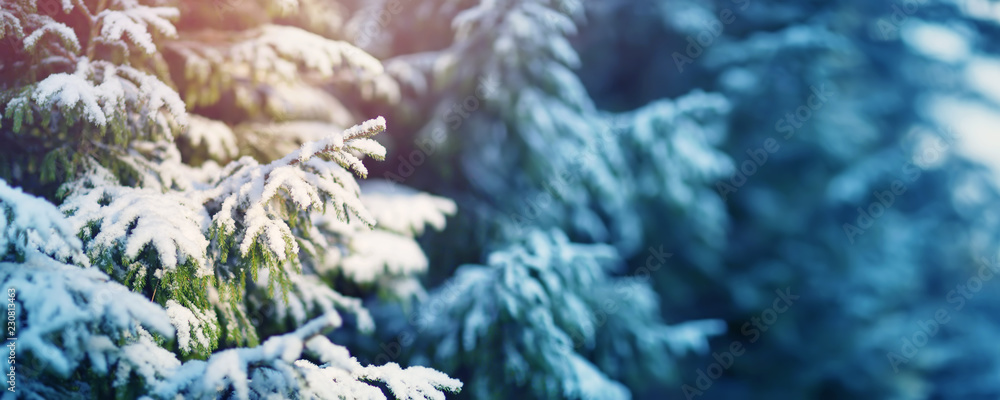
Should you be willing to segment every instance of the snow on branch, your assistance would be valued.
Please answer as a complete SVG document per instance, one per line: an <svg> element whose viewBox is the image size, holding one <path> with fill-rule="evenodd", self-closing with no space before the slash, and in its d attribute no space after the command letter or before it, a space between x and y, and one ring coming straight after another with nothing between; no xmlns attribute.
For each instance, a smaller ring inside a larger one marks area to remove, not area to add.
<svg viewBox="0 0 1000 400"><path fill-rule="evenodd" d="M559 232L542 232L534 231L523 242L489 255L488 266L468 265L460 267L453 279L432 295L425 305L433 304L443 310L438 312L424 308L418 320L429 333L426 339L437 344L435 359L446 360L466 354L492 353L508 373L496 381L495 366L478 365L474 360L463 360L460 365L470 368L483 393L533 389L536 397L568 398L627 398L628 393L624 386L604 375L575 351L574 341L581 343L593 340L595 329L586 300L600 284L607 269L617 261L616 251L604 245L573 245ZM504 330L491 329L500 321L517 321Z"/></svg>
<svg viewBox="0 0 1000 400"><path fill-rule="evenodd" d="M180 193L163 193L158 190L118 186L111 174L94 162L90 172L83 178L69 184L66 189L70 193L60 208L67 213L75 229L88 239L86 245L87 254L98 264L110 264L111 255L118 251L128 260L136 260L141 252L148 247L156 253L161 268L175 270L179 264L190 263L194 265L197 277L212 276L213 268L206 256L208 241L205 237L210 220L202 205L193 199Z"/></svg>
<svg viewBox="0 0 1000 400"><path fill-rule="evenodd" d="M166 314L160 307L112 280L98 269L69 266L42 255L32 255L22 264L0 263L0 280L5 288L14 289L21 312L17 313L19 330L17 344L24 354L34 358L43 368L65 378L72 374L84 359L90 360L91 369L100 374L108 374L108 368L122 355L115 343L122 340L129 342L139 334L140 325L168 338L173 337L173 329Z"/></svg>
<svg viewBox="0 0 1000 400"><path fill-rule="evenodd" d="M218 44L218 37L207 31L204 37L194 35L186 40L170 42L166 48L184 59L184 92L191 103L208 104L218 100L221 93L234 87L235 82L242 80L274 86L301 84L303 72L314 73L329 79L337 71L348 69L367 79L383 74L383 66L378 60L364 51L346 42L331 40L296 27L276 25L265 25L250 33L249 37L235 43L224 41ZM252 89L236 87L246 93Z"/></svg>
<svg viewBox="0 0 1000 400"><path fill-rule="evenodd" d="M331 325L338 328L342 321L339 310L344 310L355 316L359 331L367 333L374 331L374 323L371 316L360 300L341 294L334 290L317 276L312 274L289 273L289 281L292 287L287 297L275 297L273 304L277 320L284 321L290 317L296 327L305 324L309 318L318 315L325 316L331 320ZM265 287L271 280L270 272L265 270L259 275L258 284Z"/></svg>
<svg viewBox="0 0 1000 400"><path fill-rule="evenodd" d="M46 33L50 33L60 40L63 45L69 50L73 52L80 52L80 43L73 29L63 23L55 21L50 17L42 15L38 15L35 17L42 21L42 26L36 29L29 35L24 38L24 49L32 53L40 40Z"/></svg>
<svg viewBox="0 0 1000 400"><path fill-rule="evenodd" d="M204 146L210 157L219 160L223 160L236 157L239 153L236 136L227 124L223 122L210 119L195 115L190 115L188 129L181 134L190 141L192 146Z"/></svg>
<svg viewBox="0 0 1000 400"><path fill-rule="evenodd" d="M14 120L14 132L19 132L25 122L31 124L35 117L32 106L40 107L42 113L48 113L52 107L67 117L65 123L72 124L81 118L104 131L108 126L123 143L133 137L150 136L159 131L169 135L173 124L186 125L187 117L185 106L176 92L157 78L127 66L118 66L102 61L91 62L81 59L73 74L63 73L52 74L39 82L23 89L6 104L6 117Z"/></svg>
<svg viewBox="0 0 1000 400"><path fill-rule="evenodd" d="M386 150L376 142L367 138L385 130L385 122L382 116L339 133L332 133L322 140L303 144L300 149L267 165L261 165L247 157L231 164L224 172L225 176L215 187L201 193L206 204L215 211L212 220L213 237L219 245L225 261L230 247L237 244L240 258L248 261L251 268L261 265L273 267L298 253L298 246L293 231L299 223L308 224L311 211L324 210L331 206L340 220L349 221L353 215L370 228L376 222L358 198L359 189L354 178L345 168L353 169L364 177L367 172L360 160L350 152L355 151L381 160Z"/></svg>
<svg viewBox="0 0 1000 400"><path fill-rule="evenodd" d="M5 39L7 35L13 34L13 35L21 39L24 35L24 29L20 21L15 14L12 13L5 9L0 9L0 39Z"/></svg>
<svg viewBox="0 0 1000 400"><path fill-rule="evenodd" d="M189 308L170 298L165 305L166 312L171 323L177 330L177 339L179 348L183 354L207 354L214 350L218 344L219 333L216 320L217 316L213 309L203 311L196 308Z"/></svg>
<svg viewBox="0 0 1000 400"><path fill-rule="evenodd" d="M0 211L4 215L0 222L0 261L12 258L24 258L36 253L47 255L61 261L73 261L87 266L87 259L83 254L81 241L76 237L76 231L55 206L45 200L23 193L22 189L9 187L5 181L0 180Z"/></svg>
<svg viewBox="0 0 1000 400"><path fill-rule="evenodd" d="M453 278L432 294L415 317L435 351L430 355L441 362L458 360L456 367L468 370L482 395L512 394L530 389L537 398L629 398L629 392L616 379L628 376L621 373L611 376L604 374L622 364L640 364L640 368L662 369L662 358L669 357L671 350L691 348L702 349L707 347L707 336L720 333L720 321L701 321L669 328L659 320L658 299L646 285L621 286L607 276L621 262L614 248L607 245L572 244L561 231L532 231L508 247L490 254L487 265L465 265L460 267ZM480 356L498 360L507 374L495 374L496 366L479 365ZM596 347L600 369L585 357L595 353L595 341L609 341ZM622 311L598 316L609 304ZM629 289L627 298L622 298L619 288ZM504 324L504 330L494 329L498 324Z"/></svg>
<svg viewBox="0 0 1000 400"><path fill-rule="evenodd" d="M214 397L229 391L237 398L292 397L324 399L364 398L373 399L384 399L381 389L368 382L384 382L397 399L444 399L444 391L458 392L462 386L461 382L436 371L422 367L411 367L404 370L394 363L383 366L361 366L348 352L346 348L333 344L320 333L333 324L327 317L321 317L288 334L272 337L257 347L226 350L215 354L205 361L190 361L181 366L168 378L152 382L153 394L164 399L179 396L199 398ZM302 358L304 353L314 355L325 364L318 366Z"/></svg>
<svg viewBox="0 0 1000 400"><path fill-rule="evenodd" d="M348 238L346 256L341 259L338 267L345 276L358 283L369 283L384 275L395 276L408 276L426 272L428 265L428 261L421 248L412 238L405 236L381 230L358 232Z"/></svg>
<svg viewBox="0 0 1000 400"><path fill-rule="evenodd" d="M233 46L230 55L232 62L247 64L260 72L272 70L293 75L297 72L299 64L324 76L331 76L337 67L348 66L370 74L380 74L384 71L381 63L376 59L362 50L346 42L331 40L296 27L276 25L267 25L260 28L257 37Z"/></svg>
<svg viewBox="0 0 1000 400"><path fill-rule="evenodd" d="M179 11L172 7L151 7L132 4L122 10L113 10L109 9L101 11L95 18L101 26L100 36L95 39L105 43L111 43L120 42L126 37L147 54L152 54L157 51L152 36L148 30L150 26L154 27L157 31L169 37L176 37L177 31L168 19L175 19L179 17ZM123 46L126 52L128 52L128 46Z"/></svg>
<svg viewBox="0 0 1000 400"><path fill-rule="evenodd" d="M376 180L362 185L361 203L372 213L377 225L374 231L356 222L350 223L323 215L314 215L313 222L318 232L314 236L322 239L317 249L309 249L313 252L326 249L322 257L312 265L320 273L339 272L354 282L366 284L385 277L397 278L406 277L425 272L428 267L428 260L414 237L423 233L427 224L438 230L443 229L448 215L456 213L456 206L451 200L427 194L386 181ZM334 248L330 243L342 245Z"/></svg>
<svg viewBox="0 0 1000 400"><path fill-rule="evenodd" d="M383 180L369 181L362 185L362 201L373 214L379 226L384 229L403 235L411 237L423 234L426 225L431 225L436 231L444 228L446 217L455 214L457 208L454 202L446 198L434 196Z"/></svg>

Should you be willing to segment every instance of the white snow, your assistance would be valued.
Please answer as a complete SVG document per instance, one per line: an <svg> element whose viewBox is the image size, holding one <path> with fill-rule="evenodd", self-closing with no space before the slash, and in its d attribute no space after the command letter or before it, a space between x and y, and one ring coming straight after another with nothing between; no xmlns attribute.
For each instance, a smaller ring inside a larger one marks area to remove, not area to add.
<svg viewBox="0 0 1000 400"><path fill-rule="evenodd" d="M121 41L126 36L146 53L151 54L157 51L151 35L148 30L148 26L154 26L160 33L173 38L177 35L175 27L166 19L179 17L179 11L172 7L148 7L135 4L130 7L120 10L107 9L99 13L96 18L101 25L100 39L109 42Z"/></svg>
<svg viewBox="0 0 1000 400"><path fill-rule="evenodd" d="M76 51L80 51L80 45L77 37L73 29L63 23L57 22L48 17L45 17L45 22L43 26L37 29L24 38L24 46L26 50L33 51L39 39L46 33L51 33L55 35L67 45L69 50Z"/></svg>
<svg viewBox="0 0 1000 400"><path fill-rule="evenodd" d="M69 220L77 231L83 231L89 223L97 223L96 237L87 244L87 251L94 256L119 246L127 257L135 258L148 243L155 250L163 267L169 270L188 260L197 265L198 276L210 276L213 270L206 257L208 241L205 237L209 221L204 209L196 200L178 193L163 193L157 190L122 187L114 184L109 172L95 165L90 175L70 186L70 194L61 206L62 210L70 214ZM109 200L108 205L101 205L102 200Z"/></svg>
<svg viewBox="0 0 1000 400"><path fill-rule="evenodd" d="M213 120L192 114L189 118L189 124L187 129L184 134L191 142L195 146L205 146L207 151L210 156L220 159L235 158L238 154L237 139L233 132L228 125L220 121Z"/></svg>
<svg viewBox="0 0 1000 400"><path fill-rule="evenodd" d="M207 350L211 349L211 340L207 333L204 331L209 324L214 324L216 319L216 315L213 309L205 312L196 309L192 310L171 299L165 303L166 312L172 324L176 329L176 334L178 342L182 351L189 353L201 349Z"/></svg>
<svg viewBox="0 0 1000 400"><path fill-rule="evenodd" d="M962 61L970 55L970 46L967 39L957 31L941 24L925 22L915 18L910 19L902 27L900 34L903 41L914 50L927 56L946 62L952 63Z"/></svg>
<svg viewBox="0 0 1000 400"><path fill-rule="evenodd" d="M76 231L72 225L64 219L63 215L56 207L44 200L24 193L20 188L12 188L4 181L0 179L0 214L9 211L12 218L9 222L6 217L0 219L0 259L4 258L11 244L16 251L25 255L38 253L48 255L58 260L65 261L72 260L84 266L89 265L87 258L83 255L81 242L76 236Z"/></svg>

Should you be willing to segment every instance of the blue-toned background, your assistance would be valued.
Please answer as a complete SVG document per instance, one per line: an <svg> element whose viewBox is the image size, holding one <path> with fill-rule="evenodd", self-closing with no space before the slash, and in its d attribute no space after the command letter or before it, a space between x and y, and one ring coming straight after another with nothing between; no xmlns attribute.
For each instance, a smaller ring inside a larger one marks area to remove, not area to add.
<svg viewBox="0 0 1000 400"><path fill-rule="evenodd" d="M456 18L453 27L470 24L458 62L447 75L469 83L445 90L438 108L427 107L436 120L413 122L409 140L416 144L446 124L448 143L399 181L458 200L460 212L445 232L425 241L440 299L456 286L487 304L461 297L429 313L446 321L420 333L429 340L403 350L415 361L453 372L471 386L462 396L616 397L614 381L623 383L635 398L890 398L913 399L1000 397L1000 279L998 202L1000 71L996 40L1000 35L1000 3L989 1L924 1L606 0L584 2L578 32L560 30L561 21L519 37L516 18ZM560 332L587 331L587 318L594 333L573 349L601 371L594 378L545 357L541 338L549 325L498 305L510 296L524 301L524 281L542 281L545 308ZM572 254L609 250L619 260L597 274L610 282L575 291L545 285L547 272L563 277L589 273L593 254L543 262L554 251ZM429 35L411 36L400 27L386 54L442 47ZM409 172L405 157L422 147L402 144L391 152L380 176ZM590 389L547 388L540 376L594 384ZM497 90L468 102L483 76L500 82ZM622 289L613 279L633 279L653 289ZM502 272L478 278L474 263ZM526 279L509 287L497 281L510 274ZM491 7L509 10L531 2L499 2ZM481 332L470 318L492 321ZM560 247L563 239L588 250ZM613 309L605 323L593 315ZM674 326L666 335L651 326Z"/></svg>

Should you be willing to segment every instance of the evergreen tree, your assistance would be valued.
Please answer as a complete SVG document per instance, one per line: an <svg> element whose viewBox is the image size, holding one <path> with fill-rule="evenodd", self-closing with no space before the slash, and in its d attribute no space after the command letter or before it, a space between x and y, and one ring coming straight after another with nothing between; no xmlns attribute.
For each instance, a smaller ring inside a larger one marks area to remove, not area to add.
<svg viewBox="0 0 1000 400"><path fill-rule="evenodd" d="M395 87L378 60L337 37L337 31L309 32L316 2L264 2L219 9L203 2L75 1L18 0L1 2L2 37L9 45L2 59L2 107L0 208L4 209L0 278L11 299L10 347L16 350L16 374L7 391L33 398L153 397L158 398L264 397L357 398L439 398L463 384L429 368L362 364L322 334L334 326L371 332L372 320L356 295L379 292L405 302L420 287L415 276L428 268L428 262L414 239L429 224L440 230L455 205L446 199L374 184L361 188L352 174L368 176L362 157L382 159L386 150L372 137L387 129L382 116L351 126L356 116L322 85L352 88L367 96L393 98Z"/></svg>
<svg viewBox="0 0 1000 400"><path fill-rule="evenodd" d="M999 269L996 172L973 158L975 134L998 109L995 6L988 2L921 1L593 0L282 0L0 0L0 272L9 301L8 347L17 355L7 389L25 398L444 398L446 392L469 398L996 398L1000 354L987 345L999 330L995 316L1000 293L989 285Z"/></svg>
<svg viewBox="0 0 1000 400"><path fill-rule="evenodd" d="M986 285L972 297L967 283L996 271L997 226L991 208L998 198L991 172L962 154L974 141L961 119L975 116L968 110L997 108L984 80L993 57L989 44L996 35L996 18L971 14L975 5L941 1L893 2L766 2L736 1L605 2L594 6L592 26L630 26L622 30L598 29L586 31L581 41L585 70L579 73L603 108L631 110L663 96L674 97L694 87L719 92L733 105L727 122L730 133L723 147L736 168L714 183L731 221L724 252L716 264L681 263L654 276L665 310L696 318L724 318L730 333L712 344L720 353L736 341L748 347L703 393L667 388L679 398L840 398L856 396L888 398L971 398L996 396L997 355L977 338L994 335L997 292ZM769 325L762 317L786 287L801 298ZM683 381L693 386L716 358L704 357L683 367ZM699 290L678 288L678 282L698 282ZM605 56L614 47L619 57ZM958 123L940 117L958 117Z"/></svg>
<svg viewBox="0 0 1000 400"><path fill-rule="evenodd" d="M647 284L650 270L623 269L624 258L654 259L650 269L670 268L673 244L649 239L669 234L693 236L690 243L711 249L724 232L723 203L710 185L732 169L731 161L714 147L726 135L721 124L731 105L721 96L694 91L682 99L648 104L647 108L630 113L600 112L573 71L581 65L570 39L584 21L585 5L575 1L424 2L416 10L415 21L384 32L374 42L391 55L385 62L390 72L399 75L404 100L388 107L388 114L403 121L413 132L413 147L400 151L398 166L382 173L388 179L415 185L457 199L461 211L451 229L432 240L432 255L443 266L461 264L454 274L433 291L420 308L410 311L391 306L375 315L388 328L382 331L381 346L360 343L376 357L386 353L385 344L406 346L402 356L420 364L439 366L457 375L476 389L465 392L477 398L506 398L526 394L534 398L626 398L653 388L659 382L677 381L673 365L684 353L705 351L707 337L723 332L724 326L717 319L689 320L660 314L657 295ZM404 40L417 31L433 35L415 44ZM421 168L412 156L433 153L428 166ZM455 32L436 32L432 27L448 20ZM446 245L462 240L463 250ZM390 321L409 320L408 324L392 324ZM436 275L452 275L450 268Z"/></svg>

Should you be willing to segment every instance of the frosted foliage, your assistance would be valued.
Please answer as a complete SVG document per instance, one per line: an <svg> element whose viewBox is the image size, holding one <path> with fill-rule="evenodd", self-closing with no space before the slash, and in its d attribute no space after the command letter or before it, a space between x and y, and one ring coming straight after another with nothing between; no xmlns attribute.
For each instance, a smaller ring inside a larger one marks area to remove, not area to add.
<svg viewBox="0 0 1000 400"><path fill-rule="evenodd" d="M613 244L626 257L635 254L647 239L672 228L643 228L644 215L663 215L663 209L689 215L701 243L722 243L726 221L725 208L711 184L733 170L732 160L716 148L726 136L726 118L732 107L723 96L694 92L674 101L662 100L628 113L608 115L597 110L580 78L573 71L581 62L569 40L584 15L583 2L569 1L514 0L481 2L458 13L452 22L455 32L453 44L444 50L402 57L385 63L396 74L401 63L419 71L433 60L433 76L445 80L459 79L466 84L493 81L501 84L480 85L485 109L464 119L451 138L460 143L460 169L478 196L471 201L492 213L483 219L499 225L500 236L519 239L530 227L558 228L583 241ZM440 112L447 113L453 101L461 101L464 92L447 99L438 104ZM424 126L425 133L444 128L439 120ZM493 45L488 52L466 43L479 41ZM510 179L505 172L514 169L522 172ZM545 211L539 213L531 203L542 203ZM598 11L615 6L591 4Z"/></svg>
<svg viewBox="0 0 1000 400"><path fill-rule="evenodd" d="M108 86L100 90L79 74L75 75L61 73L51 75L39 83L36 90L30 98L39 104L48 107L54 105L64 109L72 109L79 108L81 113L89 122L102 126L107 124L107 119L104 110L121 106L121 92L115 91L119 87ZM104 108L98 101L103 99L107 101ZM9 102L8 107L12 106Z"/></svg>
<svg viewBox="0 0 1000 400"><path fill-rule="evenodd" d="M379 389L367 382L384 382L398 399L444 399L442 390L455 391L461 389L461 383L438 372L421 367L413 367L403 370L394 364L378 367L362 367L343 347L332 344L319 333L331 323L325 318L319 318L286 335L272 337L258 347L227 350L214 354L205 361L191 361L183 365L167 378L153 383L153 394L167 398L181 395L194 398L213 397L230 390L236 398L296 397L326 399L365 398L383 398ZM304 352L311 354L326 363L319 367L301 358Z"/></svg>
<svg viewBox="0 0 1000 400"><path fill-rule="evenodd" d="M73 29L62 23L57 22L46 16L40 16L43 25L24 38L24 49L30 52L34 50L39 41L46 33L50 33L60 40L70 51L80 51L80 45L77 37Z"/></svg>
<svg viewBox="0 0 1000 400"><path fill-rule="evenodd" d="M318 336L306 341L306 347L328 366L319 369L307 361L301 360L296 364L313 372L306 379L321 381L349 382L353 379L384 382L394 396L399 399L445 399L441 390L456 392L462 388L461 382L435 370L419 366L414 366L404 369L394 362L381 366L363 366L354 358L350 356L346 348L331 343L324 337ZM385 398L380 391L374 391L359 385L350 385L349 388L357 397L346 398L366 398L381 399ZM330 394L318 396L327 399Z"/></svg>
<svg viewBox="0 0 1000 400"><path fill-rule="evenodd" d="M329 39L292 26L266 25L248 33L249 38L232 43L216 43L215 37L207 37L203 40L179 41L167 44L168 49L182 57L184 64L184 93L189 105L211 105L218 101L224 92L232 92L237 106L255 113L264 111L280 122L301 119L320 120L345 125L354 119L346 116L343 105L329 94L309 81L314 78L326 79L353 76L357 87L366 100L376 95L395 103L399 97L399 86L385 72L380 61L349 43Z"/></svg>
<svg viewBox="0 0 1000 400"><path fill-rule="evenodd" d="M419 400L424 399L444 400L445 396L442 390L451 391L457 391L462 387L462 383L456 379L450 378L441 372L421 366L412 366L405 369L400 368L397 363L390 363L380 366L368 366L352 371L354 376L366 380L384 382L395 397L399 399Z"/></svg>
<svg viewBox="0 0 1000 400"><path fill-rule="evenodd" d="M274 25L268 25L260 28L258 36L252 39L233 46L230 50L230 61L237 64L248 65L257 75L257 80L264 80L264 74L272 74L284 80L291 81L297 80L299 64L324 76L331 76L336 69L346 66L368 74L380 74L384 71L381 62L354 46L345 42L330 40L295 27Z"/></svg>
<svg viewBox="0 0 1000 400"><path fill-rule="evenodd" d="M19 19L12 13L5 9L0 9L0 39L4 39L8 35L13 35L17 37L24 37L24 29Z"/></svg>
<svg viewBox="0 0 1000 400"><path fill-rule="evenodd" d="M553 398L628 398L629 394L623 385L608 377L576 351L581 346L592 348L594 341L605 338L610 327L614 332L643 337L633 339L649 344L641 350L707 349L707 337L722 332L717 328L722 321L709 321L710 329L680 330L661 324L654 294L645 286L635 289L644 292L637 297L641 312L631 311L634 292L621 301L620 293L609 295L616 282L605 277L618 261L615 250L605 245L572 245L560 231L545 232L534 231L522 242L490 255L487 266L469 265L460 267L454 278L432 294L424 309L418 319L423 327L432 331L427 340L436 347L434 357L443 362L473 351L490 353L489 359L501 360L505 378L497 378L494 366L479 365L474 359L464 360L458 365L471 369L476 389L483 395L531 389L535 396ZM606 314L603 321L594 314L595 310L606 308L608 301L624 303L616 307L627 312ZM606 349L626 350L630 341L618 336L618 345L608 345ZM666 353L650 355L631 353L641 362L646 357L665 357ZM600 361L617 362L613 350ZM493 329L501 320L507 327L505 333ZM660 369L664 365L650 362L648 367Z"/></svg>
<svg viewBox="0 0 1000 400"><path fill-rule="evenodd" d="M172 325L176 328L178 344L183 352L188 353L199 351L207 351L211 349L213 345L210 334L205 331L214 327L216 316L215 312L211 310L206 312L195 309L190 309L171 299L166 302L165 306L167 315L170 319Z"/></svg>
<svg viewBox="0 0 1000 400"><path fill-rule="evenodd" d="M318 398L356 398L357 393L382 399L381 391L368 382L384 382L398 399L444 399L442 390L457 391L463 385L441 373L424 367L401 369L395 363L379 367L362 367L343 347L332 344L320 334L326 327L338 325L338 321L323 317L306 324L293 333L270 338L259 347L227 350L212 355L206 361L194 360L181 364L172 353L158 345L147 330L131 323L136 322L170 338L172 330L168 321L193 327L201 317L169 300L166 312L116 283L108 282L100 271L67 266L45 258L28 262L33 268L0 262L0 281L15 289L29 316L23 323L17 342L25 352L64 377L71 373L85 357L97 373L114 373L116 386L124 385L132 372L141 377L150 389L150 394L160 398L179 396L190 398L216 397L231 390L236 398L261 398L276 394L283 396L309 394ZM187 340L200 341L204 338L182 328L176 336L182 347ZM326 363L320 368L300 358L307 347L311 354ZM120 347L113 344L120 339L126 340ZM75 300L84 303L72 309ZM56 337L62 340L57 344L49 339ZM115 327L106 334L102 328Z"/></svg>
<svg viewBox="0 0 1000 400"><path fill-rule="evenodd" d="M114 385L120 387L125 385L133 373L148 382L154 382L165 377L181 364L174 354L157 344L149 333L139 327L138 332L138 339L133 343L122 346L121 353L121 362L119 362L115 371L116 378Z"/></svg>
<svg viewBox="0 0 1000 400"><path fill-rule="evenodd" d="M444 285L426 304L440 305L443 313L426 312L425 326L443 336L430 341L441 340L435 356L442 361L458 356L460 349L494 352L510 382L477 381L490 378L487 370L475 371L479 368L495 369L495 366L468 365L474 369L475 389L482 395L513 385L510 390L523 385L533 388L535 396L557 398L628 398L624 387L599 372L574 352L571 334L582 335L587 340L591 340L595 330L582 297L598 283L604 264L614 261L614 250L598 245L588 248L580 245L578 253L568 246L564 237L535 233L526 242L524 247L517 246L490 255L488 266L461 266L452 281ZM518 322L512 328L518 333L507 332L502 338L492 327L501 320Z"/></svg>
<svg viewBox="0 0 1000 400"><path fill-rule="evenodd" d="M335 4L312 0L249 3L227 8L225 18L245 31L192 28L212 6L193 1L175 9L163 1L0 1L0 40L19 45L0 65L12 77L2 101L4 132L25 143L0 170L17 186L58 199L59 207L0 182L0 284L16 293L18 354L27 366L18 376L18 389L27 398L364 398L445 399L444 391L459 392L463 383L426 367L364 366L323 334L347 321L365 335L374 332L374 321L361 300L338 292L336 285L318 276L310 253L337 253L337 266L372 293L392 284L401 291L422 292L416 275L427 270L428 262L414 238L428 225L440 230L456 206L450 201L420 193L376 195L366 202L354 176L367 177L366 157L382 160L387 152L373 137L387 128L381 116L352 127L354 112L331 94L331 84L355 86L362 100L380 96L394 103L401 96L397 83L385 73L379 60L339 38L336 26L315 34L299 27L318 24L291 11L342 8ZM256 6L253 23L243 25L242 13ZM246 148L263 162L247 156L234 160ZM418 206L411 213L402 212L407 202ZM374 215L368 207L392 208ZM246 121L235 130L229 122ZM187 165L207 157L201 166Z"/></svg>
<svg viewBox="0 0 1000 400"><path fill-rule="evenodd" d="M14 120L14 131L19 130L31 103L43 108L55 107L70 115L77 115L94 125L102 127L113 125L113 121L123 122L125 109L133 110L142 117L140 122L169 132L172 123L183 125L187 123L187 116L184 104L176 92L157 78L127 66L115 66L104 61L89 62L81 59L73 74L59 73L50 75L19 95L8 101L6 115Z"/></svg>
<svg viewBox="0 0 1000 400"><path fill-rule="evenodd" d="M223 172L223 167L211 159L207 160L199 166L195 167L183 162L181 153L174 143L161 141L152 142L146 141L134 141L130 144L134 151L130 151L128 155L121 156L120 160L136 170L140 175L139 181L142 187L153 189L165 192L169 191L186 192L185 195L201 200L202 196L197 194L198 191L206 190L218 182ZM150 160L146 155L152 155L154 159Z"/></svg>
<svg viewBox="0 0 1000 400"><path fill-rule="evenodd" d="M422 234L426 225L430 225L437 230L443 229L446 216L454 214L457 209L455 203L451 200L426 194L386 181L369 181L362 185L362 201L373 214L380 228L408 236L413 236Z"/></svg>
<svg viewBox="0 0 1000 400"><path fill-rule="evenodd" d="M154 27L158 32L171 37L176 36L177 32L168 19L180 17L177 8L167 7L150 7L138 5L136 0L121 2L128 5L122 10L105 10L99 13L96 17L101 25L99 40L107 42L115 42L120 41L126 37L147 54L153 54L156 50L152 36L149 31L149 27Z"/></svg>
<svg viewBox="0 0 1000 400"><path fill-rule="evenodd" d="M412 238L384 231L372 231L370 232L360 232L351 237L349 243L349 255L341 261L341 267L344 274L353 281L361 283L373 282L377 277L385 274L394 275L411 275L425 272L429 263L421 248Z"/></svg>
<svg viewBox="0 0 1000 400"><path fill-rule="evenodd" d="M326 253L324 259L314 267L322 273L338 271L357 283L371 283L382 277L395 277L410 276L425 272L428 266L427 258L413 237L422 233L428 224L436 230L443 229L447 216L455 214L456 206L451 200L426 194L387 181L375 180L363 183L360 200L372 214L376 222L374 231L357 222L348 223L328 216L314 216L313 221L320 234L328 235L330 240L344 245L341 251L334 250Z"/></svg>
<svg viewBox="0 0 1000 400"><path fill-rule="evenodd" d="M594 299L613 299L609 306L608 302L594 303L593 307L600 307L612 314L596 333L593 360L600 370L612 376L639 379L650 376L658 380L668 380L678 372L670 367L678 363L676 357L689 353L705 354L709 351L708 338L726 333L726 322L719 320L694 320L668 326L661 323L658 318L660 300L652 288L638 277L610 279L609 283L595 290Z"/></svg>
<svg viewBox="0 0 1000 400"><path fill-rule="evenodd" d="M220 210L213 217L213 225L226 234L236 234L241 256L246 256L260 236L265 248L282 261L290 254L298 253L298 245L292 240L291 228L277 216L282 214L272 201L280 192L286 194L292 205L288 210L305 211L327 205L345 220L353 215L369 226L375 224L373 219L357 197L359 189L352 175L344 168L350 168L364 176L367 172L359 159L350 153L355 150L377 158L384 157L384 148L367 138L385 129L385 121L380 117L344 131L343 134L332 133L322 140L303 144L300 149L263 167L250 158L244 158L234 164L236 169L214 188L204 193L204 197L220 204ZM325 161L323 157L328 157L333 161Z"/></svg>
<svg viewBox="0 0 1000 400"><path fill-rule="evenodd" d="M136 0L120 0L111 2L110 7L102 10L92 19L101 28L95 40L105 43L115 43L127 38L146 53L150 54L156 51L150 28L168 37L176 37L176 30L169 20L179 17L178 9L171 7L151 7L140 5ZM25 49L32 52L46 33L53 33L65 44L67 49L76 52L80 51L80 46L74 31L66 25L54 21L50 16L37 13L37 11L48 9L51 4L32 2L4 2L3 9L13 9L16 14L2 13L0 17L3 21L16 20L17 13L24 14L29 26L37 26L24 40ZM69 13L77 6L70 0L62 0L62 12ZM126 52L129 47L121 46ZM89 14L89 9L85 12Z"/></svg>
<svg viewBox="0 0 1000 400"><path fill-rule="evenodd" d="M674 100L662 100L651 103L633 112L614 116L624 128L621 139L626 157L631 165L637 185L636 195L648 202L661 203L665 202L688 210L690 224L694 233L701 236L706 243L722 243L728 219L722 200L711 185L734 171L735 167L731 158L715 147L726 135L726 127L723 123L731 107L728 101L719 95L695 91Z"/></svg>
<svg viewBox="0 0 1000 400"><path fill-rule="evenodd" d="M655 173L667 179L670 170L679 170L676 179L687 179L703 181L713 180L732 171L732 161L723 153L711 147L723 138L724 125L709 123L727 115L731 106L723 96L697 91L673 101L661 101L650 104L633 113L621 116L629 121L633 134L626 137L637 148L654 148L648 151L651 157L660 161L671 160L671 164L651 163L649 167L658 167ZM669 140L663 140L663 131L670 132ZM672 185L667 184L669 192Z"/></svg>
<svg viewBox="0 0 1000 400"><path fill-rule="evenodd" d="M520 237L528 226L524 201L511 201L508 193L522 193L517 199L553 197L555 201L540 215L531 217L530 225L559 228L588 241L613 243L624 253L635 252L642 242L643 229L633 202L635 186L628 178L630 167L612 128L599 115L582 83L571 69L581 62L567 39L576 32L575 21L584 16L581 2L518 1L482 2L459 13L452 22L456 32L453 46L436 54L434 73L438 79L460 79L467 83L481 81L476 95L483 93L487 113L478 113L463 121L461 132L479 132L474 135L459 135L462 145L460 154L461 170L483 199L484 207L497 208L497 215L489 220L499 223L503 237ZM464 44L476 41L493 44L489 52ZM514 179L505 179L504 172L513 169L523 171ZM461 101L459 97L441 102L438 106L447 110L451 101ZM419 60L413 57L415 69Z"/></svg>
<svg viewBox="0 0 1000 400"><path fill-rule="evenodd" d="M74 261L87 266L88 261L82 251L82 242L76 237L74 227L65 220L62 214L56 207L44 200L24 193L20 188L12 188L4 181L0 179L0 211L4 215L0 222L0 260L19 257L24 257L34 254L44 254L63 261Z"/></svg>
<svg viewBox="0 0 1000 400"><path fill-rule="evenodd" d="M110 173L96 165L90 175L68 186L70 193L60 208L70 215L69 219L75 229L91 239L87 242L87 253L94 259L98 259L112 249L120 249L125 257L135 260L147 245L155 251L162 267L170 271L186 261L197 266L197 276L208 276L212 274L212 266L207 262L206 251L209 242L205 237L209 222L208 216L202 205L190 197L180 193L163 193L156 190L125 187L115 185Z"/></svg>
<svg viewBox="0 0 1000 400"><path fill-rule="evenodd" d="M359 330L368 332L374 329L374 324L370 315L358 299L345 296L333 290L315 275L301 274L289 274L289 278L292 288L287 297L287 301L283 298L276 298L274 304L278 318L283 319L290 316L297 326L305 323L309 315L314 314L323 315L330 320L332 326L339 326L342 319L337 309L346 310L356 317ZM260 281L265 282L269 279L269 270L261 272Z"/></svg>
<svg viewBox="0 0 1000 400"><path fill-rule="evenodd" d="M577 33L573 18L581 18L583 9L579 3L567 2L552 5L549 1L525 0L509 2L483 2L458 14L451 23L456 32L455 36L456 42L461 42L477 36L486 34L494 37L491 55L491 67L507 68L520 64L528 64L526 56L540 55L542 64L550 64L548 60L554 60L565 65L575 66L580 62L565 36ZM548 40L536 40L541 37Z"/></svg>
<svg viewBox="0 0 1000 400"><path fill-rule="evenodd" d="M232 158L238 155L238 150L236 137L231 129L224 123L195 115L189 116L189 123L188 128L183 135L195 146L204 146L211 157L218 159L225 159Z"/></svg>
<svg viewBox="0 0 1000 400"><path fill-rule="evenodd" d="M0 263L0 280L4 286L15 290L20 309L27 311L18 313L19 332L17 341L21 354L30 355L42 365L64 378L69 376L85 358L90 360L91 367L98 373L107 373L110 365L123 356L122 350L112 344L117 340L135 338L138 325L169 338L173 336L173 329L166 314L160 307L108 278L105 274L96 269L66 265L44 256L33 255L22 264Z"/></svg>

